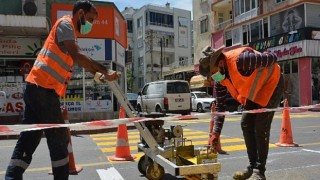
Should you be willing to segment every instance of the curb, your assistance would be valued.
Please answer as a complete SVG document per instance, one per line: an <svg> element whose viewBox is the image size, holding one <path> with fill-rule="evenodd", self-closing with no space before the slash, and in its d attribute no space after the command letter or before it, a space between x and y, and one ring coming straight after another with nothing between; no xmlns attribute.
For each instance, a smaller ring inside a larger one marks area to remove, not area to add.
<svg viewBox="0 0 320 180"><path fill-rule="evenodd" d="M87 135L92 134L109 133L113 132L117 132L118 127L116 126L112 126L114 127L105 128L87 129L71 129L70 131L72 136ZM20 133L16 133L12 134L8 134L0 135L0 140L9 140L18 139L20 135ZM130 130L135 129L137 128L133 125L127 125L127 129ZM45 137L43 134L43 138Z"/></svg>

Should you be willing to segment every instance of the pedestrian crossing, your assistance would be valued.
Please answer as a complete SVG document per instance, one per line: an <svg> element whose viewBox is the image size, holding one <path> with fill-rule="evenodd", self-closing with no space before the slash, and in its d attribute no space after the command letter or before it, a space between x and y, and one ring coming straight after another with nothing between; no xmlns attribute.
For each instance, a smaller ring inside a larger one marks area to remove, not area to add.
<svg viewBox="0 0 320 180"><path fill-rule="evenodd" d="M115 153L117 138L117 132L113 133L97 134L91 136L92 139L101 150L108 157L114 155ZM208 138L209 136L207 132L201 131L197 131L187 128L183 128L183 134L184 138L192 141L186 141L186 145L192 144L196 148L200 147L204 147L208 142ZM221 143L224 150L228 152L237 151L242 151L247 150L243 138L236 137L232 137L221 135ZM131 154L140 157L144 154L142 152L138 153L137 150L137 143L140 142L140 133L136 130L128 130L128 139L129 147L131 151ZM269 144L269 148L276 147L274 144Z"/></svg>
<svg viewBox="0 0 320 180"><path fill-rule="evenodd" d="M194 124L206 122L208 122L212 119L206 118L208 119L198 119L184 120L180 120L170 121L171 123L188 124ZM299 113L295 114L290 114L290 117L293 118L306 118L319 117L319 114L304 114ZM225 121L228 122L240 121L241 119L241 115L237 115L233 116L227 116L225 117ZM274 119L281 120L282 120L283 116L282 113L278 113L274 115Z"/></svg>

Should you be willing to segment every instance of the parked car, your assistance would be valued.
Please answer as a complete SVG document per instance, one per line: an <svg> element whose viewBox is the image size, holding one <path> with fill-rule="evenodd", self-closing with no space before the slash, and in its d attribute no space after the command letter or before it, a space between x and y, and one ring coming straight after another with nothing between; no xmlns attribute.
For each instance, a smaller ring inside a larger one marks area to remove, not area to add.
<svg viewBox="0 0 320 180"><path fill-rule="evenodd" d="M137 100L137 112L143 112L150 113L152 112L169 113L184 114L182 115L190 114L191 110L191 98L189 86L189 82L182 80L165 80L163 81L157 81L148 83L144 85L141 92L138 93L139 96Z"/></svg>
<svg viewBox="0 0 320 180"><path fill-rule="evenodd" d="M215 98L214 98L206 93L207 92L197 91L193 91L195 92L191 92L192 104L192 110L199 112L210 111L211 111L211 105L215 100Z"/></svg>
<svg viewBox="0 0 320 180"><path fill-rule="evenodd" d="M135 110L137 110L137 102L138 94L136 93L127 93L126 96L128 100Z"/></svg>

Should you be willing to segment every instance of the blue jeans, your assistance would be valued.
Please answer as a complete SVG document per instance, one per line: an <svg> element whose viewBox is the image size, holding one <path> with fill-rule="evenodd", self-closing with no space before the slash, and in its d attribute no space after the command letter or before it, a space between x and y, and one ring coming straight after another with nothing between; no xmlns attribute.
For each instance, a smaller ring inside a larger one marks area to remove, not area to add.
<svg viewBox="0 0 320 180"><path fill-rule="evenodd" d="M7 169L5 177L6 180L18 180L23 179L23 174L32 161L32 156L40 142L40 141L44 131L46 137L52 163L52 169L55 180L67 180L69 175L68 148L69 137L67 128L50 128L52 129L22 132L18 140L12 155L11 160ZM59 97L54 90L41 87L31 83L27 83L24 95L25 106L24 117L22 121L23 124L63 124L64 122L61 112Z"/></svg>

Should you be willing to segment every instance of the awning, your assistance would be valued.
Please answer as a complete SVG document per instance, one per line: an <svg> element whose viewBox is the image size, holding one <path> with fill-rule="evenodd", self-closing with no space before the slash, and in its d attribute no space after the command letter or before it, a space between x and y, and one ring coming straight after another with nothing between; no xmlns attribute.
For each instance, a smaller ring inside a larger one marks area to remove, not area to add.
<svg viewBox="0 0 320 180"><path fill-rule="evenodd" d="M206 79L207 78L201 75L196 75L198 76L193 76L190 81L190 87L191 89L198 88L207 87L211 87L211 83L210 81Z"/></svg>

